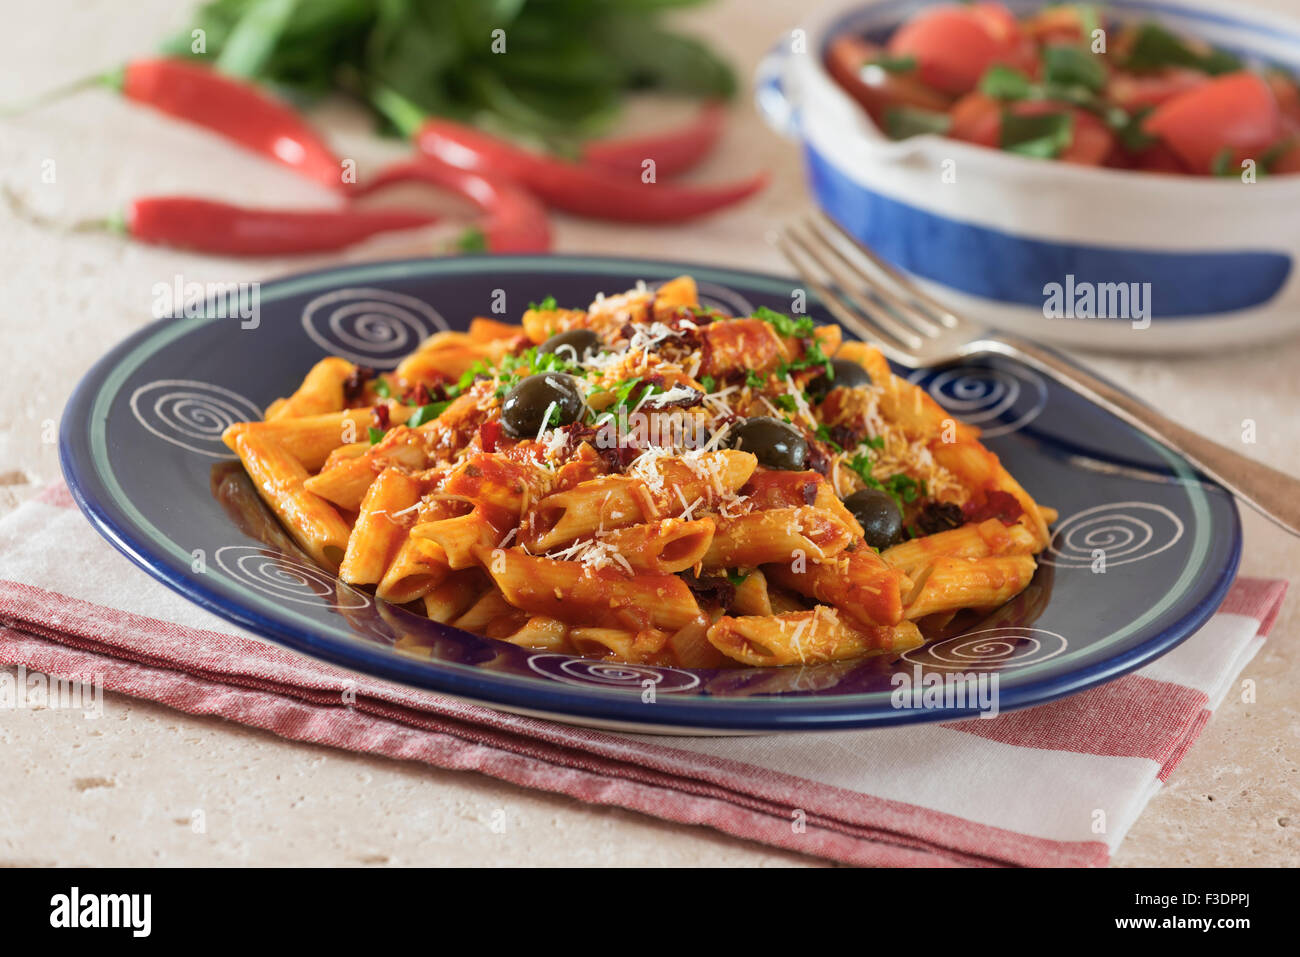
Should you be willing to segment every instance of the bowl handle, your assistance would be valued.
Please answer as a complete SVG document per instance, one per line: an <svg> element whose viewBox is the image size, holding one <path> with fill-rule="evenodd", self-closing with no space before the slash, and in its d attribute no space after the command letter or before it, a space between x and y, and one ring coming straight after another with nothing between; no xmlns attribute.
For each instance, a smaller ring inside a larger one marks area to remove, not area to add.
<svg viewBox="0 0 1300 957"><path fill-rule="evenodd" d="M774 131L792 141L800 141L798 113L787 92L789 59L792 55L789 36L775 43L764 56L755 71L755 101L759 114Z"/></svg>

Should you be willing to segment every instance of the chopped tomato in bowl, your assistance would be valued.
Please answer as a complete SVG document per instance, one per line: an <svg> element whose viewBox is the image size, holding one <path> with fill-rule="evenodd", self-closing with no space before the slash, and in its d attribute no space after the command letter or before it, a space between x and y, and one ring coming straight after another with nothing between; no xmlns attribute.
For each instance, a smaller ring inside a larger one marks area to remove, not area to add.
<svg viewBox="0 0 1300 957"><path fill-rule="evenodd" d="M1089 166L1103 166L1116 148L1116 138L1103 122L1089 112L1063 102L1047 100L1018 102L1006 107L991 97L975 91L953 107L950 134L953 138L994 148L1000 148L1030 156L1050 155L1062 161Z"/></svg>
<svg viewBox="0 0 1300 957"><path fill-rule="evenodd" d="M1282 141L1283 131L1279 106L1270 88L1260 76L1245 70L1218 77L1163 102L1143 121L1142 130L1167 146L1195 173L1215 174L1217 165L1226 162L1233 170L1244 160L1265 155Z"/></svg>
<svg viewBox="0 0 1300 957"><path fill-rule="evenodd" d="M919 280L928 291L973 319L1042 340L1128 352L1189 352L1271 340L1300 331L1300 237L1291 211L1300 206L1300 135L1300 19L1229 9L1219 0L1112 0L1104 6L1011 0L918 5L889 0L845 0L813 15L774 47L757 74L756 101L774 127L801 143L811 198L849 233ZM1052 306L1051 289L1073 300L1064 312Z"/></svg>
<svg viewBox="0 0 1300 957"><path fill-rule="evenodd" d="M995 2L927 8L897 30L889 41L888 52L896 58L911 58L914 63L918 81L938 92L955 95L972 91L988 68L996 64L1026 65L1019 24L1006 8Z"/></svg>
<svg viewBox="0 0 1300 957"><path fill-rule="evenodd" d="M1049 6L1020 19L998 2L927 6L895 28L881 46L850 30L832 37L824 54L831 75L893 139L930 132L1038 158L1129 170L1235 176L1244 161L1254 160L1257 173L1289 174L1289 166L1272 168L1300 127L1300 82L1281 69L1255 70L1236 55L1151 21L1109 22L1090 5Z"/></svg>

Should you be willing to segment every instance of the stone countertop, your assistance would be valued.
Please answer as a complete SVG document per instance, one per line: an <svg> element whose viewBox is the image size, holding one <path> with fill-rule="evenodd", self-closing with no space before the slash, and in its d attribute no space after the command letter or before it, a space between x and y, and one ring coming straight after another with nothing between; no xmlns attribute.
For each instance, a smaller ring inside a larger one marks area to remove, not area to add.
<svg viewBox="0 0 1300 957"><path fill-rule="evenodd" d="M109 693L100 722L57 710L0 712L0 733L10 777L0 815L0 864L177 865L473 864L799 865L808 859L716 833L518 788L489 778L288 742L266 733ZM79 376L111 345L148 322L156 282L253 280L321 265L331 260L231 261L130 244L115 237L33 226L0 209L0 261L3 265L0 330L8 371L0 382L0 513L11 509L60 474L52 427ZM1264 649L1243 674L1258 686L1253 704L1232 693L1168 784L1156 795L1113 860L1116 865L1296 865L1300 830L1299 615L1294 591ZM308 205L323 202L316 188L204 134L95 90L21 119L0 121L0 175L25 203L60 221L100 217L135 195L188 191L249 204ZM1170 415L1227 444L1240 442L1243 419L1254 419L1259 435L1250 453L1283 470L1300 474L1300 340L1257 350L1183 359L1087 359ZM557 218L557 250L672 258L789 272L763 239L766 230L807 206L795 149L764 129L745 95L738 101L724 144L700 175L719 178L762 165L775 171L772 187L748 205L682 228L632 228ZM48 0L16 10L0 40L0 103L18 100L142 53L187 20L185 7L167 0ZM744 78L774 39L800 19L802 4L729 0L684 15L733 56ZM1298 577L1300 543L1246 511L1243 575ZM342 153L364 166L399 154L400 147L374 139L364 116L336 105L316 114ZM349 252L347 259L423 254L429 241L407 233ZM1252 0L1252 5L1286 9L1294 0ZM196 809L206 816L204 834L189 827Z"/></svg>

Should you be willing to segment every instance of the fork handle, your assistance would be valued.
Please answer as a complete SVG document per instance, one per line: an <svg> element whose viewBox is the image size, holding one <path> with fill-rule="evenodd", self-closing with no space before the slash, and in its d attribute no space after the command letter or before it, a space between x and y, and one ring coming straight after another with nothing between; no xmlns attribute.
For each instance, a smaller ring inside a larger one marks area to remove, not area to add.
<svg viewBox="0 0 1300 957"><path fill-rule="evenodd" d="M1015 336L999 335L985 337L971 344L970 353L989 352L1010 356L1046 374L1115 415L1144 434L1177 452L1240 499L1293 535L1300 536L1300 479L1256 461L1208 439L1166 417L1112 385L1088 372L1056 352Z"/></svg>

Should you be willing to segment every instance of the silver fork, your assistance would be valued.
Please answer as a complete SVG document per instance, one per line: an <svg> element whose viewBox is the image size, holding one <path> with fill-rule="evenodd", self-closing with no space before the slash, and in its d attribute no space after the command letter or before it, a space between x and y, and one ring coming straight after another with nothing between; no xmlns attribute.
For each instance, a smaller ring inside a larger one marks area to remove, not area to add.
<svg viewBox="0 0 1300 957"><path fill-rule="evenodd" d="M1182 426L1054 352L1018 336L993 331L954 314L820 212L786 228L773 241L832 314L853 333L878 346L890 359L911 367L932 367L990 354L1012 357L1060 382L1177 453L1286 531L1300 537L1300 479L1245 457Z"/></svg>

